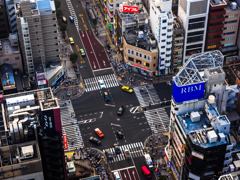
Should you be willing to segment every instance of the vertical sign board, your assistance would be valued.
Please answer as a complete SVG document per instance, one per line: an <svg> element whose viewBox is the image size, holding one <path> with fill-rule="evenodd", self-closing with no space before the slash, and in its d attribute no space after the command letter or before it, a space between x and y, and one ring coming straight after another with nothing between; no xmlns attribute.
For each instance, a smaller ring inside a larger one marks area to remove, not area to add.
<svg viewBox="0 0 240 180"><path fill-rule="evenodd" d="M196 99L200 99L204 97L204 94L205 82L197 83L199 84L194 84L183 86L177 86L174 81L173 86L173 97L176 103L177 102L181 102L188 101Z"/></svg>
<svg viewBox="0 0 240 180"><path fill-rule="evenodd" d="M55 129L54 114L53 109L48 110L42 111L42 121L46 134L52 136L50 135L55 135L55 131L56 133Z"/></svg>
<svg viewBox="0 0 240 180"><path fill-rule="evenodd" d="M64 149L67 150L68 149L67 138L66 134L64 134L63 137L64 145Z"/></svg>
<svg viewBox="0 0 240 180"><path fill-rule="evenodd" d="M53 109L54 117L55 131L59 132L62 136L62 128L61 121L60 108L55 108L57 109Z"/></svg>

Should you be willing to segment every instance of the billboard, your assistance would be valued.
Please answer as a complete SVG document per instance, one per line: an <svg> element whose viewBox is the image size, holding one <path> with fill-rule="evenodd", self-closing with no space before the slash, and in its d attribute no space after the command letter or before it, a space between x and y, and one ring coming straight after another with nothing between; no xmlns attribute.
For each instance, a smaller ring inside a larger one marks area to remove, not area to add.
<svg viewBox="0 0 240 180"><path fill-rule="evenodd" d="M45 79L45 73L36 73L37 79L37 80L41 79Z"/></svg>
<svg viewBox="0 0 240 180"><path fill-rule="evenodd" d="M54 114L53 109L49 109L49 110L42 111L42 123L44 128L47 135L55 135L55 129Z"/></svg>
<svg viewBox="0 0 240 180"><path fill-rule="evenodd" d="M68 149L67 138L66 134L64 134L63 137L64 145L64 149L67 150Z"/></svg>
<svg viewBox="0 0 240 180"><path fill-rule="evenodd" d="M200 99L204 97L204 94L205 82L183 86L179 86L179 88L173 81L173 97L176 103L177 102L181 102L188 101L196 99Z"/></svg>
<svg viewBox="0 0 240 180"><path fill-rule="evenodd" d="M136 13L138 13L138 7L136 6L128 6L121 4L119 6L119 10L123 12Z"/></svg>

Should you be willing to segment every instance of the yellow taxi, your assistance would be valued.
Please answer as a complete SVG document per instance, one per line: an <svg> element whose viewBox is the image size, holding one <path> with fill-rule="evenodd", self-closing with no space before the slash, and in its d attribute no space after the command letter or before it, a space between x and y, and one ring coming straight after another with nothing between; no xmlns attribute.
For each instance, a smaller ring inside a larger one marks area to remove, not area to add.
<svg viewBox="0 0 240 180"><path fill-rule="evenodd" d="M100 137L104 137L104 135L100 129L99 128L95 128L95 130L96 134Z"/></svg>
<svg viewBox="0 0 240 180"><path fill-rule="evenodd" d="M69 38L70 44L74 44L74 41L72 37Z"/></svg>
<svg viewBox="0 0 240 180"><path fill-rule="evenodd" d="M127 86L123 86L122 89L123 90L127 92L132 93L133 91L133 89L132 89Z"/></svg>

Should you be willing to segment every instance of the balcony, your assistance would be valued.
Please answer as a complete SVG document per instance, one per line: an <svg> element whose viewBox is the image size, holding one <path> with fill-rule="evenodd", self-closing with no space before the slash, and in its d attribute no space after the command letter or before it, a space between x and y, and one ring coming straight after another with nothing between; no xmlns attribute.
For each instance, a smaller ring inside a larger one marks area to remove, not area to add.
<svg viewBox="0 0 240 180"><path fill-rule="evenodd" d="M219 29L223 28L224 26L224 24L221 24L217 25L210 25L208 26L208 30Z"/></svg>
<svg viewBox="0 0 240 180"><path fill-rule="evenodd" d="M211 19L209 19L209 23L211 23L224 22L225 21L225 17L221 17L223 18Z"/></svg>
<svg viewBox="0 0 240 180"><path fill-rule="evenodd" d="M217 42L222 41L222 37L220 36L217 37L209 39L211 38L207 38L207 43Z"/></svg>
<svg viewBox="0 0 240 180"><path fill-rule="evenodd" d="M215 32L210 32L206 35L209 36L213 36L222 35L223 34L223 30Z"/></svg>
<svg viewBox="0 0 240 180"><path fill-rule="evenodd" d="M226 10L225 9L221 9L223 10L212 12L210 10L209 14L210 12L210 17L222 15L225 15L226 14Z"/></svg>

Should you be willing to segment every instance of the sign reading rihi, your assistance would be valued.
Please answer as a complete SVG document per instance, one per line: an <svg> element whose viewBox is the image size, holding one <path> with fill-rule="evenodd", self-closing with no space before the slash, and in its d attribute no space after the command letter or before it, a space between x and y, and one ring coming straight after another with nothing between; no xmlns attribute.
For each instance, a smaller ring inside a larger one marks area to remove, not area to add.
<svg viewBox="0 0 240 180"><path fill-rule="evenodd" d="M204 94L205 82L200 83L196 84L189 85L183 86L178 87L174 81L173 86L173 97L176 103L177 102L181 102L188 101L196 99L200 99L204 97Z"/></svg>

